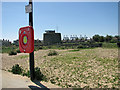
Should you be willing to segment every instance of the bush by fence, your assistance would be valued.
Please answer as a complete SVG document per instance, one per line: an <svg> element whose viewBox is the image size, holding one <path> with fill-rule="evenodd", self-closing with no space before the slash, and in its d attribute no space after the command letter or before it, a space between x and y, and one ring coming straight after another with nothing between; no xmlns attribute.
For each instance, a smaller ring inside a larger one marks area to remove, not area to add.
<svg viewBox="0 0 120 90"><path fill-rule="evenodd" d="M16 50L17 53L21 53L19 49Z"/></svg>
<svg viewBox="0 0 120 90"><path fill-rule="evenodd" d="M12 51L9 52L9 55L17 55L17 53L16 52L12 50Z"/></svg>

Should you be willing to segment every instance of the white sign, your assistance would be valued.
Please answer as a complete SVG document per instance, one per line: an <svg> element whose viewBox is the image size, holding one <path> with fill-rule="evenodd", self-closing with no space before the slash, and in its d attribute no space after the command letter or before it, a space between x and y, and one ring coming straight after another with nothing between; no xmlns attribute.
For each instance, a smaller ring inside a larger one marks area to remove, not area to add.
<svg viewBox="0 0 120 90"><path fill-rule="evenodd" d="M32 12L32 5L30 4L28 5L26 5L25 8L26 13L28 13Z"/></svg>

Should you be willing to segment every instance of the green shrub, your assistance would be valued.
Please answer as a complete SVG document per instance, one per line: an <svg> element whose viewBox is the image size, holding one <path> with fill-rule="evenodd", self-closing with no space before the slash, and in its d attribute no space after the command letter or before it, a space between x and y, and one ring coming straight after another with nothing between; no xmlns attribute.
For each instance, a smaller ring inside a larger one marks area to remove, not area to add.
<svg viewBox="0 0 120 90"><path fill-rule="evenodd" d="M75 49L73 50L69 50L69 52L74 52L79 51L79 49Z"/></svg>
<svg viewBox="0 0 120 90"><path fill-rule="evenodd" d="M61 47L60 49L65 49L65 47Z"/></svg>
<svg viewBox="0 0 120 90"><path fill-rule="evenodd" d="M96 42L97 43L92 43L92 47L102 47L102 43Z"/></svg>
<svg viewBox="0 0 120 90"><path fill-rule="evenodd" d="M2 46L2 53L9 53L12 49L13 48L9 47Z"/></svg>
<svg viewBox="0 0 120 90"><path fill-rule="evenodd" d="M28 70L27 72L23 72L23 74L21 75L25 76L30 77L30 71Z"/></svg>
<svg viewBox="0 0 120 90"><path fill-rule="evenodd" d="M102 43L98 43L98 47L102 47Z"/></svg>
<svg viewBox="0 0 120 90"><path fill-rule="evenodd" d="M48 49L51 49L53 47L49 46L48 45Z"/></svg>
<svg viewBox="0 0 120 90"><path fill-rule="evenodd" d="M39 47L39 49L44 49L41 47Z"/></svg>
<svg viewBox="0 0 120 90"><path fill-rule="evenodd" d="M43 80L47 81L46 77L41 73L43 72L41 72L39 67L36 67L35 70L35 78L38 80Z"/></svg>
<svg viewBox="0 0 120 90"><path fill-rule="evenodd" d="M9 54L10 55L16 55L18 54L14 51L10 51Z"/></svg>
<svg viewBox="0 0 120 90"><path fill-rule="evenodd" d="M86 48L82 45L77 46L78 49L82 48Z"/></svg>
<svg viewBox="0 0 120 90"><path fill-rule="evenodd" d="M37 51L39 49L36 47L34 47L34 51Z"/></svg>
<svg viewBox="0 0 120 90"><path fill-rule="evenodd" d="M15 52L20 53L21 53L19 49Z"/></svg>
<svg viewBox="0 0 120 90"><path fill-rule="evenodd" d="M8 70L8 71L13 73L14 74L20 74L24 76L30 77L30 73L29 69L26 73L26 71L22 69L23 68L18 65L20 64L15 64L12 68L12 70ZM35 70L35 78L38 80L42 80L47 81L47 79L41 72L39 67L36 67Z"/></svg>
<svg viewBox="0 0 120 90"><path fill-rule="evenodd" d="M34 49L34 51L38 51L39 49L39 47L35 46Z"/></svg>
<svg viewBox="0 0 120 90"><path fill-rule="evenodd" d="M102 47L107 48L117 48L117 46L118 48L117 43L103 43Z"/></svg>
<svg viewBox="0 0 120 90"><path fill-rule="evenodd" d="M21 68L18 64L15 64L12 68L11 72L14 74L22 74L23 68L22 70L22 66Z"/></svg>
<svg viewBox="0 0 120 90"><path fill-rule="evenodd" d="M54 79L52 79L49 81L53 84L55 84L56 83Z"/></svg>
<svg viewBox="0 0 120 90"><path fill-rule="evenodd" d="M48 56L58 55L58 52L54 50L50 50L48 54Z"/></svg>

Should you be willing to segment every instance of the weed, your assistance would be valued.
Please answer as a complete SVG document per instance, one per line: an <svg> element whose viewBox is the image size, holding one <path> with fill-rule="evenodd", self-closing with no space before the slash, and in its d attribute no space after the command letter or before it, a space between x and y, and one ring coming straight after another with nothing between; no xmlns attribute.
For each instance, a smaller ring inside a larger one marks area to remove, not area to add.
<svg viewBox="0 0 120 90"><path fill-rule="evenodd" d="M22 74L23 68L22 70L22 66L21 68L18 64L15 64L12 68L11 72L14 74Z"/></svg>
<svg viewBox="0 0 120 90"><path fill-rule="evenodd" d="M91 87L87 86L82 87L86 90L90 90L88 89Z"/></svg>
<svg viewBox="0 0 120 90"><path fill-rule="evenodd" d="M42 56L46 58L48 56Z"/></svg>
<svg viewBox="0 0 120 90"><path fill-rule="evenodd" d="M86 48L82 45L80 45L76 48L80 49L81 48Z"/></svg>
<svg viewBox="0 0 120 90"><path fill-rule="evenodd" d="M22 75L25 76L30 77L30 72L29 69L26 73L25 70Z"/></svg>
<svg viewBox="0 0 120 90"><path fill-rule="evenodd" d="M104 88L108 88L108 85L104 85Z"/></svg>
<svg viewBox="0 0 120 90"><path fill-rule="evenodd" d="M116 43L103 43L102 47L105 48L118 48Z"/></svg>
<svg viewBox="0 0 120 90"><path fill-rule="evenodd" d="M58 52L54 50L50 50L48 54L48 56L58 55Z"/></svg>
<svg viewBox="0 0 120 90"><path fill-rule="evenodd" d="M16 55L18 54L14 51L12 51L8 53L10 54L8 55Z"/></svg>
<svg viewBox="0 0 120 90"><path fill-rule="evenodd" d="M60 78L56 77L56 81L57 80Z"/></svg>
<svg viewBox="0 0 120 90"><path fill-rule="evenodd" d="M73 50L69 50L69 52L74 52L79 51L79 49L75 49Z"/></svg>
<svg viewBox="0 0 120 90"><path fill-rule="evenodd" d="M15 51L18 53L21 53L19 49Z"/></svg>
<svg viewBox="0 0 120 90"><path fill-rule="evenodd" d="M55 84L56 83L53 78L52 80L51 78L50 82L53 84Z"/></svg>
<svg viewBox="0 0 120 90"><path fill-rule="evenodd" d="M99 82L98 85L98 87L101 87L102 86Z"/></svg>
<svg viewBox="0 0 120 90"><path fill-rule="evenodd" d="M39 47L39 49L43 49L43 47Z"/></svg>
<svg viewBox="0 0 120 90"><path fill-rule="evenodd" d="M41 73L43 72L41 72L39 67L36 67L35 70L35 78L38 80L42 80L47 81L47 78Z"/></svg>
<svg viewBox="0 0 120 90"><path fill-rule="evenodd" d="M25 56L20 56L20 59L28 58L28 55L23 55Z"/></svg>

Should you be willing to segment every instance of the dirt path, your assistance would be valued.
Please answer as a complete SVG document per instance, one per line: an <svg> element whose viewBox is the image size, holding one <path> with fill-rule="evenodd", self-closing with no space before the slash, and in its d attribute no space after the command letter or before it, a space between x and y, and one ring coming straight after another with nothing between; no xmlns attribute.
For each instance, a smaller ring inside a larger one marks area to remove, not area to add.
<svg viewBox="0 0 120 90"><path fill-rule="evenodd" d="M36 81L32 82L32 80L31 82L29 78L18 75L15 75L9 72L5 71L2 70L2 77L0 74L0 78L2 78L2 88L60 88L60 87L47 82L43 82L42 80L42 82Z"/></svg>

